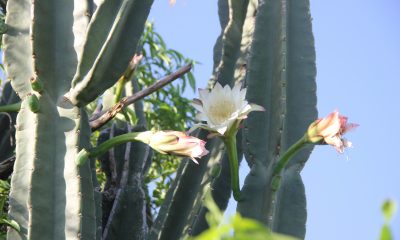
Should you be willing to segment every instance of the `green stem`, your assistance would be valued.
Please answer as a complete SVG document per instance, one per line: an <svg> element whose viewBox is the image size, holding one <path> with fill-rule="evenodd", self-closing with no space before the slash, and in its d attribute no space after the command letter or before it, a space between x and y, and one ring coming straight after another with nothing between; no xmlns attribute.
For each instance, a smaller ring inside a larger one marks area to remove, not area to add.
<svg viewBox="0 0 400 240"><path fill-rule="evenodd" d="M135 111L132 109L128 107L125 108L125 109L131 121L132 125L135 125L137 120Z"/></svg>
<svg viewBox="0 0 400 240"><path fill-rule="evenodd" d="M230 166L231 183L233 194L234 199L237 201L241 201L242 198L240 190L239 177L239 168L237 151L236 144L236 134L230 134L224 138L224 142L227 150Z"/></svg>
<svg viewBox="0 0 400 240"><path fill-rule="evenodd" d="M149 134L149 132L133 132L131 133L123 134L112 138L104 142L90 151L89 157L97 157L105 153L112 148L117 145L122 144L129 142L136 141L146 142L147 137L145 136Z"/></svg>
<svg viewBox="0 0 400 240"><path fill-rule="evenodd" d="M308 139L306 135L305 135L301 138L288 149L283 155L280 159L275 166L273 178L272 185L278 185L274 187L275 188L279 187L279 183L281 174L283 170L294 155L299 150L308 143Z"/></svg>
<svg viewBox="0 0 400 240"><path fill-rule="evenodd" d="M115 95L114 104L119 102L121 100L122 96L122 91L125 85L126 81L126 79L124 75L118 80L115 92Z"/></svg>
<svg viewBox="0 0 400 240"><path fill-rule="evenodd" d="M77 157L76 162L78 165L82 165L86 162L88 158L95 158L105 153L117 145L127 143L127 142L138 141L142 142L146 144L149 144L149 135L151 135L154 133L151 131L147 131L145 132L133 132L125 134L120 135L112 138L104 142L98 146L94 148L89 151L85 149L82 149L79 153Z"/></svg>
<svg viewBox="0 0 400 240"><path fill-rule="evenodd" d="M16 103L7 105L0 106L0 112L17 112L19 111L21 106L21 102Z"/></svg>
<svg viewBox="0 0 400 240"><path fill-rule="evenodd" d="M115 103L118 103L122 98L122 91L125 85L125 83L131 79L135 70L137 65L142 58L142 55L136 55L135 53L135 55L127 68L124 73L120 78L117 83L115 95Z"/></svg>

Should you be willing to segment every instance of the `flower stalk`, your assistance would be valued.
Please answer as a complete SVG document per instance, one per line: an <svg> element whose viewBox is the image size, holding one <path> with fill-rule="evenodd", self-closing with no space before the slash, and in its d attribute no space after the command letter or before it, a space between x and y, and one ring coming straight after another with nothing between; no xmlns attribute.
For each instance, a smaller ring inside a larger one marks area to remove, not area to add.
<svg viewBox="0 0 400 240"><path fill-rule="evenodd" d="M98 146L94 148L89 151L85 149L82 149L79 153L76 162L78 165L82 165L86 162L88 158L94 158L102 155L108 151L112 148L117 145L122 144L133 141L141 141L143 138L143 134L146 134L146 132L133 132L131 133L123 134L112 138L104 142Z"/></svg>
<svg viewBox="0 0 400 240"><path fill-rule="evenodd" d="M21 106L21 102L16 103L7 105L0 106L0 112L18 112L20 110Z"/></svg>
<svg viewBox="0 0 400 240"><path fill-rule="evenodd" d="M274 171L274 175L280 175L282 171L294 155L296 153L303 147L308 143L308 141L307 136L304 136L301 138L288 149L283 155L280 159L275 166Z"/></svg>
<svg viewBox="0 0 400 240"><path fill-rule="evenodd" d="M230 170L231 181L231 185L233 193L233 196L236 201L240 201L242 198L240 190L239 173L239 168L237 151L236 144L236 132L234 132L234 133L222 138L224 142L228 155Z"/></svg>

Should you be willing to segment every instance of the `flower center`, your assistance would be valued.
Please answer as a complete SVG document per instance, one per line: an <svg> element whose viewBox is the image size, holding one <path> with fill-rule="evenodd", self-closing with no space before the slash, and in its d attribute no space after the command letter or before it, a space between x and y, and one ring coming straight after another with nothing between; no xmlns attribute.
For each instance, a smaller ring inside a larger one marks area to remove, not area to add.
<svg viewBox="0 0 400 240"><path fill-rule="evenodd" d="M221 100L223 101L217 101L210 105L208 109L208 114L209 120L213 123L217 125L219 125L227 121L235 111L235 106L233 102L231 101L225 100Z"/></svg>

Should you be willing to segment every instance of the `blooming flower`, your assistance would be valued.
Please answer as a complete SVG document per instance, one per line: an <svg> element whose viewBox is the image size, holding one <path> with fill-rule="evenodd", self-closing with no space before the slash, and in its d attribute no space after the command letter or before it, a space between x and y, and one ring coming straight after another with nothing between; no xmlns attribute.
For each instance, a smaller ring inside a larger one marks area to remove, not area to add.
<svg viewBox="0 0 400 240"><path fill-rule="evenodd" d="M318 119L312 123L308 129L307 133L308 141L315 144L328 144L334 147L338 152L343 153L345 147L351 147L352 143L341 137L348 131L355 128L360 125L353 123L347 123L348 117L340 115L338 111L334 111L325 118Z"/></svg>
<svg viewBox="0 0 400 240"><path fill-rule="evenodd" d="M264 111L264 108L255 104L249 104L245 99L246 89L241 89L241 83L237 83L232 90L227 84L224 88L217 82L215 86L211 91L204 89L199 89L200 99L194 99L192 104L199 112L196 117L200 121L206 121L208 124L196 124L191 130L199 127L207 129L217 134L215 135L223 135L233 127L237 128L241 120L247 118L247 115L252 111Z"/></svg>
<svg viewBox="0 0 400 240"><path fill-rule="evenodd" d="M200 158L208 154L208 150L206 150L205 146L206 142L202 140L195 137L189 136L185 133L177 131L147 131L142 134L138 137L141 141L147 144L155 150L163 154L169 154L181 156L185 156L189 157L198 165L198 161L194 158Z"/></svg>

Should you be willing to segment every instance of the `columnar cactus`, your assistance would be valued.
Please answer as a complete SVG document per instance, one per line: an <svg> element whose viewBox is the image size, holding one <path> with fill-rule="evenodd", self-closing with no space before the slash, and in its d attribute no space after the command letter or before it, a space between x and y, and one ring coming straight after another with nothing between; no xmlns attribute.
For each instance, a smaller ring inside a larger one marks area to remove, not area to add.
<svg viewBox="0 0 400 240"><path fill-rule="evenodd" d="M243 84L248 89L247 98L250 102L258 104L266 108L265 113L250 115L244 125L241 144L252 172L247 176L242 192L243 200L238 202L238 211L244 216L253 218L263 222L275 231L292 235L304 239L306 214L304 188L299 174L310 153L311 148L304 149L287 167L283 174L279 190L272 188L273 170L276 163L287 148L303 135L308 125L316 116L315 56L308 1L236 1L220 0L219 11L223 34L217 40L214 57L214 74L209 84L210 89L217 81L224 85L245 80ZM207 171L201 170L206 174L203 179L196 170L186 172L183 165L169 194L176 196L184 195L186 200L178 201L174 197L164 205L169 210L179 208L179 217L162 208L156 222L156 227L152 229L152 239L169 239L188 234L197 234L206 228L204 217L205 208L199 212L198 207L204 192L211 187L207 183ZM227 197L220 199L215 197L226 190L226 184L223 189L211 188L214 196L222 208L226 207ZM220 146L214 144L210 159L221 155ZM221 181L229 179L229 173L225 171L216 182ZM202 160L212 169L214 165L209 163L208 158ZM191 197L200 194L195 198Z"/></svg>
<svg viewBox="0 0 400 240"><path fill-rule="evenodd" d="M245 181L243 189L244 201L238 203L238 210L243 216L253 218L265 223L274 231L291 235L301 238L305 237L306 207L306 202L303 183L301 179L300 172L308 158L312 147L300 151L291 161L282 175L281 186L278 191L272 189L273 169L280 156L303 135L308 126L317 116L315 74L316 76L314 41L311 29L311 19L308 0L289 0L287 1L260 1L258 8L252 45L248 64L249 68L246 81L248 90L247 97L249 101L263 106L268 110L261 114L252 114L245 123L243 134L243 144L245 155L251 166L251 170Z"/></svg>
<svg viewBox="0 0 400 240"><path fill-rule="evenodd" d="M149 155L149 148L138 142L117 147L108 155L100 157L106 165L113 165L113 172L109 172L107 189L102 198L96 181L94 159L77 164L78 154L82 148L89 149L91 129L85 107L118 81L135 51L153 0L103 0L95 11L92 0L31 1L27 0L9 0L7 7L7 31L3 38L5 67L13 88L22 101L16 122L16 160L11 186L9 217L20 225L21 231L9 228L8 239L175 239L198 234L207 228L203 203L204 194L210 190L220 209L226 208L231 192L231 172L223 141L217 138L207 139L208 132L204 130L197 131L197 136L207 141L208 154L196 166L188 159L183 161L152 226L147 225L145 212L146 204L142 186ZM311 151L310 147L299 152L277 179L274 170L279 157L301 136L316 117L315 55L308 0L218 0L219 14L222 31L214 47L214 68L209 88L217 84L247 87L246 100L264 107L267 111L249 115L237 135L237 154L240 162L243 155L251 168L238 200L238 211L244 216L259 220L274 231L304 238L306 216L305 195L300 173ZM130 131L128 124L124 129L104 131L99 141ZM142 117L138 124L144 124Z"/></svg>
<svg viewBox="0 0 400 240"><path fill-rule="evenodd" d="M94 15L90 21L92 1L44 1L10 0L7 6L7 33L3 36L4 50L4 62L8 77L14 89L22 100L21 108L17 117L16 132L16 158L15 169L12 177L9 216L20 224L21 232L10 229L8 233L8 239L101 239L98 223L94 198L94 190L89 162L79 167L74 160L82 147L89 147L90 130L86 113L83 107L116 82L125 69L134 53L152 3L151 0L141 1L123 0L103 1L98 7ZM43 86L41 90L33 90L31 81L41 82Z"/></svg>

